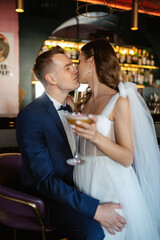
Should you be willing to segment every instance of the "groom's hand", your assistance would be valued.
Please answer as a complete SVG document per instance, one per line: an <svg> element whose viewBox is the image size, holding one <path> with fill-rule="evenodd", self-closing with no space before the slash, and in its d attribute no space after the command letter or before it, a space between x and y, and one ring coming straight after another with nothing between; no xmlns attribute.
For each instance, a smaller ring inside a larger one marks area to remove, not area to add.
<svg viewBox="0 0 160 240"><path fill-rule="evenodd" d="M98 207L95 214L94 219L100 223L101 225L107 229L110 234L115 235L115 232L113 230L117 231L118 232L123 231L121 230L125 227L126 221L123 217L116 212L115 209L121 209L121 208L120 204L116 203L107 203L99 205L98 206Z"/></svg>

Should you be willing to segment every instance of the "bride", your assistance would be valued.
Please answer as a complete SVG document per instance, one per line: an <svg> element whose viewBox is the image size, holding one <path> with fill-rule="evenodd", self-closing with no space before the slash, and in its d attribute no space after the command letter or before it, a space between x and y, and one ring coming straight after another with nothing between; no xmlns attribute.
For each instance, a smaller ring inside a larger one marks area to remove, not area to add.
<svg viewBox="0 0 160 240"><path fill-rule="evenodd" d="M81 49L81 53L79 59L79 77L81 83L88 83L91 89L91 94L81 113L88 114L93 122L91 125L77 121L78 127L73 127L76 134L81 135L81 143L80 148L81 154L86 163L82 165L77 165L74 169L74 181L77 188L93 197L100 199L100 203L109 202L120 202L122 209L118 210L121 215L125 217L127 223L122 232L118 232L113 236L113 229L104 230L106 240L160 240L160 155L152 119L148 109L143 99L138 92L135 84L131 83L123 83L119 81L119 75L120 69L119 64L112 46L104 39L98 39L88 43Z"/></svg>

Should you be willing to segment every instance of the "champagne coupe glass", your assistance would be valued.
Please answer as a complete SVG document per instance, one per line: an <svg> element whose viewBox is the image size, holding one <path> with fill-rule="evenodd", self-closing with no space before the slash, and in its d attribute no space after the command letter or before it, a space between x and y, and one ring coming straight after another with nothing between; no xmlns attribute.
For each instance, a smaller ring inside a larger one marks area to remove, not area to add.
<svg viewBox="0 0 160 240"><path fill-rule="evenodd" d="M72 125L79 126L77 127L81 127L81 125L76 124L76 121L80 121L90 124L92 123L92 119L88 118L89 117L85 114L83 114L77 113L79 114L72 113L68 113L66 116L67 121ZM86 162L80 158L79 149L79 142L80 136L76 134L76 149L75 154L73 158L67 160L67 162L69 165L73 165L73 166L81 164L83 164Z"/></svg>

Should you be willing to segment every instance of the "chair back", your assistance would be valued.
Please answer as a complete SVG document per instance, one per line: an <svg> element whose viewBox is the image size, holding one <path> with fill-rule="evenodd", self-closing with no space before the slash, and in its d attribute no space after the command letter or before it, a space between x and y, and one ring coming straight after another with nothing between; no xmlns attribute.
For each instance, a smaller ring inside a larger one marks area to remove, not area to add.
<svg viewBox="0 0 160 240"><path fill-rule="evenodd" d="M22 192L22 188L20 186L19 175L20 177L20 170L22 163L21 153L5 153L0 155L0 214L0 222L7 226L29 230L40 231L42 226L42 219L45 215L45 209L44 202L39 198L26 193Z"/></svg>
<svg viewBox="0 0 160 240"><path fill-rule="evenodd" d="M23 229L25 230L41 232L42 234L42 239L45 240L45 232L54 232L55 240L57 237L55 230L55 226L44 226L43 221L45 217L45 206L43 200L30 194L24 193L22 187L18 188L20 185L19 177L20 175L20 170L22 163L22 158L20 153L5 153L0 155L0 223L1 223L10 227L18 229Z"/></svg>
<svg viewBox="0 0 160 240"><path fill-rule="evenodd" d="M13 188L19 185L20 175L20 169L22 164L22 160L21 155L20 153L3 153L1 154L0 155L0 184L3 185L13 187Z"/></svg>
<svg viewBox="0 0 160 240"><path fill-rule="evenodd" d="M42 226L43 224L42 220L45 216L45 208L44 204L42 200L38 198L25 193L20 192L16 190L11 189L7 187L0 185L0 222L5 225L15 228L28 230L33 231L41 231Z"/></svg>

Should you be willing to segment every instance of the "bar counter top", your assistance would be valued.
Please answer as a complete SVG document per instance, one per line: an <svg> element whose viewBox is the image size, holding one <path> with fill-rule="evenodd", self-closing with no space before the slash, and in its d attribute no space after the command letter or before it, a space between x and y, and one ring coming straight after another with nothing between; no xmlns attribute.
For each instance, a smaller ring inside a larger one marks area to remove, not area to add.
<svg viewBox="0 0 160 240"><path fill-rule="evenodd" d="M0 115L0 129L12 129L16 128L16 116L18 115ZM160 114L152 114L153 119L155 123L160 123Z"/></svg>
<svg viewBox="0 0 160 240"><path fill-rule="evenodd" d="M10 141L10 136L11 134L11 139L14 138L14 143L12 144L10 142L10 145L16 145L17 147L16 138L16 130L15 132L16 124L16 115L0 115L0 147L4 146L4 141L6 146L8 141L8 145ZM160 114L152 114L152 115L154 122L156 132L157 136L158 143L160 146ZM3 134L3 138L2 136ZM14 134L15 136L13 136Z"/></svg>

